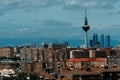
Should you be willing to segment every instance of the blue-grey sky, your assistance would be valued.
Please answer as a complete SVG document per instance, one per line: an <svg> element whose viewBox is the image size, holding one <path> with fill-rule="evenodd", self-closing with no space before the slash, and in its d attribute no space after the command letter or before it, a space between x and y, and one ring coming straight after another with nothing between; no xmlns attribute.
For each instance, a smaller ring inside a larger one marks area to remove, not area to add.
<svg viewBox="0 0 120 80"><path fill-rule="evenodd" d="M100 36L101 34L110 35L114 39L120 39L119 33L120 29L120 0L0 0L0 38L48 38L67 39L83 39L84 33L81 28L84 24L84 9L86 8L88 13L87 13L89 25L90 25L90 29L88 33L89 33L89 38L91 37L93 33L98 33Z"/></svg>

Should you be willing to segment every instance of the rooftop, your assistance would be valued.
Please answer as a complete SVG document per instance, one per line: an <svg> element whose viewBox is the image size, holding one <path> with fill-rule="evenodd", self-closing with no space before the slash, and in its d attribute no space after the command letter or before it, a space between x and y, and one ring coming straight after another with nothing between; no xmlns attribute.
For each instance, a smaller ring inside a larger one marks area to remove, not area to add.
<svg viewBox="0 0 120 80"><path fill-rule="evenodd" d="M67 62L104 62L105 60L105 58L70 58L70 60L69 58Z"/></svg>

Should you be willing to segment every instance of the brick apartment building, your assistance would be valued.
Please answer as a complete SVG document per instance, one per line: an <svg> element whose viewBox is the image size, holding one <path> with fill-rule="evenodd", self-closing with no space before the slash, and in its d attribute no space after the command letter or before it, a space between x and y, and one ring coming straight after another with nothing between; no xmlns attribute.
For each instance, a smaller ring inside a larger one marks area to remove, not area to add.
<svg viewBox="0 0 120 80"><path fill-rule="evenodd" d="M3 57L3 56L9 58L13 58L15 53L20 55L20 64L19 68L24 72L28 72L26 73L29 74L33 72L38 72L42 71L46 73L51 73L56 72L54 73L59 73L64 70L71 68L78 69L80 69L84 67L84 65L88 65L86 64L91 61L91 64L96 64L96 67L102 65L106 64L110 66L117 64L117 59L113 56L119 55L119 47L118 47L114 50L115 49L106 48L100 49L90 48L86 49L80 48L68 48L64 45L63 45L59 47L59 46L58 42L57 44L54 44L54 46L45 44L42 44L42 48L40 48L40 49L28 46L26 47L20 47L17 51L17 48L15 52L14 53L14 48L10 47L5 47L0 49L0 56ZM0 69L5 69L3 68L12 69L16 69L16 64L19 64L14 61L12 62L4 60L0 62ZM70 60L73 58L74 59L72 64Z"/></svg>
<svg viewBox="0 0 120 80"><path fill-rule="evenodd" d="M0 57L12 58L14 55L14 48L9 46L7 47L0 48Z"/></svg>
<svg viewBox="0 0 120 80"><path fill-rule="evenodd" d="M93 65L97 67L101 67L101 66L105 65L109 66L107 65L112 66L117 65L117 61L115 57L114 58L115 51L109 48L105 48L103 49L88 49L84 50L80 49L72 50L70 52L70 58L67 62L67 67L71 68L69 67L75 68L79 68L79 69L85 66L87 66L87 64L89 64Z"/></svg>
<svg viewBox="0 0 120 80"><path fill-rule="evenodd" d="M14 61L12 61L12 59L14 56L14 48L9 46L7 47L0 48L0 59L1 57L0 64L0 70L7 69L15 69L17 66L19 64Z"/></svg>
<svg viewBox="0 0 120 80"><path fill-rule="evenodd" d="M66 61L68 60L69 56L69 50L68 50L65 48L61 48L61 44L59 49L55 49L57 48L54 46L55 48L43 48L45 49L41 48L43 49L29 48L31 47L27 48L25 47L21 49L20 50L20 55L21 63L21 67L22 71L25 71L29 73L30 72L42 70L44 71L45 70L47 71L49 69L55 70L55 72L57 72L61 70L62 69L66 68ZM58 44L57 47L58 48Z"/></svg>
<svg viewBox="0 0 120 80"><path fill-rule="evenodd" d="M50 70L54 70L57 73L61 71L62 70L66 69L69 65L67 61L69 60L67 59L73 58L77 58L81 59L86 58L95 58L97 59L93 59L96 61L92 61L92 63L98 65L96 66L100 66L97 64L104 65L105 61L105 58L106 60L107 56L110 56L114 54L114 50L110 49L89 49L85 50L80 48L64 48L66 47L60 48L62 47L58 48L59 47L51 48L47 47L46 43L44 48L44 45L41 49L31 48L32 47L25 48L25 47L21 49L20 50L21 67L22 71L26 71L28 73L35 71L34 72L42 71L46 71L50 72ZM84 63L86 66L86 62L82 63L80 63L81 67L82 67ZM75 67L79 66L77 65L79 64L74 64Z"/></svg>

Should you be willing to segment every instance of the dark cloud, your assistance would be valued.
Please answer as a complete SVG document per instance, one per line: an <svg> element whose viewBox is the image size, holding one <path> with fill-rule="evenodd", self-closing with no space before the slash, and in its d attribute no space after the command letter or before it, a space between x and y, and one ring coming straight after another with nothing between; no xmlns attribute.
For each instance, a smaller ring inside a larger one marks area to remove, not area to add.
<svg viewBox="0 0 120 80"><path fill-rule="evenodd" d="M43 21L45 22L41 25L45 28L42 28L41 33L43 35L51 37L55 37L65 39L63 38L74 37L80 37L81 36L80 31L81 31L81 27L75 26L73 26L75 25L71 23L66 21L51 20L45 20L47 21ZM42 32L43 31L45 32Z"/></svg>
<svg viewBox="0 0 120 80"><path fill-rule="evenodd" d="M120 14L120 10L112 10L108 12L109 15L118 14Z"/></svg>
<svg viewBox="0 0 120 80"><path fill-rule="evenodd" d="M0 0L0 14L3 14L5 11L14 9L19 8L37 8L44 7L55 6L62 5L64 2L64 0Z"/></svg>
<svg viewBox="0 0 120 80"><path fill-rule="evenodd" d="M60 7L66 10L78 10L82 8L93 8L102 9L100 8L105 9L110 9L114 8L114 6L120 1L118 0L113 1L115 0L91 0L93 1L89 0L0 0L0 14L4 14L5 11L8 10L19 8L41 8L41 7L43 8L53 6L62 6Z"/></svg>
<svg viewBox="0 0 120 80"><path fill-rule="evenodd" d="M52 20L46 20L43 24L43 26L49 26L58 27L56 26L60 27L73 26L73 24L69 22L62 21Z"/></svg>
<svg viewBox="0 0 120 80"><path fill-rule="evenodd" d="M64 1L62 0L0 0L0 6L4 8L10 7L11 8L18 7L16 8L23 7L44 7L56 5L60 5L64 3Z"/></svg>

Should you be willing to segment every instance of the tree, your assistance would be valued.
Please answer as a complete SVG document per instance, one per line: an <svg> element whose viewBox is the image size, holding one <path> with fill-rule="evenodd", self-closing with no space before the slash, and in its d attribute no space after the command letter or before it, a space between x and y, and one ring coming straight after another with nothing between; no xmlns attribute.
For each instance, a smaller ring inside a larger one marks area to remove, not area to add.
<svg viewBox="0 0 120 80"><path fill-rule="evenodd" d="M30 76L30 80L40 80L39 75L36 73L31 73Z"/></svg>
<svg viewBox="0 0 120 80"><path fill-rule="evenodd" d="M25 73L19 73L15 80L28 80L26 79L27 75L26 73Z"/></svg>

